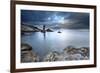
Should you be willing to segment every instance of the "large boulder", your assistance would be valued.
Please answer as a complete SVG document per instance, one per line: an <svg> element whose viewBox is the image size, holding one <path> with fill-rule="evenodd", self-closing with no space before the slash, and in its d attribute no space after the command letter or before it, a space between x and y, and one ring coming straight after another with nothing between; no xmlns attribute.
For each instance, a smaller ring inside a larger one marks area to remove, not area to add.
<svg viewBox="0 0 100 73"><path fill-rule="evenodd" d="M21 62L24 62L22 63L27 62L38 62L39 60L39 58L36 53L32 51L32 47L28 44L21 44Z"/></svg>
<svg viewBox="0 0 100 73"><path fill-rule="evenodd" d="M32 47L28 44L24 43L22 44L21 45L21 51L31 51L32 49Z"/></svg>

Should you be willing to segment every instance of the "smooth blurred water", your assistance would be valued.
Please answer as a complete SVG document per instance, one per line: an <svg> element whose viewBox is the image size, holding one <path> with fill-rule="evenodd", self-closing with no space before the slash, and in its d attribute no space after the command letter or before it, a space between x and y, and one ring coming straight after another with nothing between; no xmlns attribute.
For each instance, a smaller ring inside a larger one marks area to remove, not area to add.
<svg viewBox="0 0 100 73"><path fill-rule="evenodd" d="M59 31L61 31L61 33L58 33L59 30L55 30L54 32L46 32L45 34L41 32L33 32L27 35L22 35L21 37L21 41L22 43L26 43L32 46L34 52L35 51L42 59L48 52L53 51L55 51L62 52L65 47L66 49L66 47L71 45L77 47L89 47L89 30L67 30L63 29Z"/></svg>

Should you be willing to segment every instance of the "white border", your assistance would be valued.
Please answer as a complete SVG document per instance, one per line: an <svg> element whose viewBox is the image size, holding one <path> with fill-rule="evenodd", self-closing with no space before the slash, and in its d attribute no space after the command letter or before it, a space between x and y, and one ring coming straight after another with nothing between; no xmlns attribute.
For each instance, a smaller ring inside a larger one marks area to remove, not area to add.
<svg viewBox="0 0 100 73"><path fill-rule="evenodd" d="M81 65L85 65L94 64L94 39L93 41L94 37L93 34L94 36L94 10L92 9L79 8L75 8L63 7L57 7L43 6L28 5L22 5L18 4L20 5L16 5L16 69L30 68L34 68L47 67L53 67L57 66L55 67L60 66L68 66ZM21 19L20 15L21 17L20 13L21 15L20 11L21 9L30 10L37 10L52 11L56 11L71 12L86 12L90 13L90 60L75 61L68 61L54 62L46 62L32 63L20 63L20 22L21 24L20 17Z"/></svg>

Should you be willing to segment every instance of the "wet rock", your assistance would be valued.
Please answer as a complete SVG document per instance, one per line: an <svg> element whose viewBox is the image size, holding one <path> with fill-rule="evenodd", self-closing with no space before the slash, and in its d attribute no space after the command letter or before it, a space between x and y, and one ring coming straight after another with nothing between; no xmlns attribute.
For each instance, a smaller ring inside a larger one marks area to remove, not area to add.
<svg viewBox="0 0 100 73"><path fill-rule="evenodd" d="M85 57L85 56L89 56L89 48L87 47L81 47L80 50L81 50L81 54Z"/></svg>
<svg viewBox="0 0 100 73"><path fill-rule="evenodd" d="M88 60L89 58L89 48L85 47L77 48L70 46L64 49L65 60Z"/></svg>
<svg viewBox="0 0 100 73"><path fill-rule="evenodd" d="M30 45L26 44L21 44L21 62L24 62L22 63L27 62L38 62L39 61L39 57L37 56L35 52L32 51L32 47Z"/></svg>
<svg viewBox="0 0 100 73"><path fill-rule="evenodd" d="M89 58L89 48L84 47L78 48L76 48L72 46L69 46L62 51L64 52L59 52L59 53L56 51L55 51L48 53L44 59L44 61L49 61L47 62L56 61L65 61L78 60L88 60Z"/></svg>
<svg viewBox="0 0 100 73"><path fill-rule="evenodd" d="M53 61L58 61L59 60L59 56L60 54L58 52L54 51L49 53L48 53L44 59L44 61L50 61L48 62Z"/></svg>
<svg viewBox="0 0 100 73"><path fill-rule="evenodd" d="M26 44L21 44L21 51L31 51L32 49L33 48L29 45L25 43Z"/></svg>
<svg viewBox="0 0 100 73"><path fill-rule="evenodd" d="M69 46L65 48L64 51L65 53L72 54L76 52L76 51L75 47L71 46Z"/></svg>
<svg viewBox="0 0 100 73"><path fill-rule="evenodd" d="M88 47L84 47L76 48L72 46L69 46L64 49L63 50L62 52L54 51L50 51L44 58L43 57L41 61L40 58L33 50L32 52L33 49L30 45L26 44L21 44L21 62L45 62L60 61L65 61L80 60L88 60L89 58L89 48Z"/></svg>
<svg viewBox="0 0 100 73"><path fill-rule="evenodd" d="M70 54L66 56L65 59L66 60L81 60L85 58L80 54Z"/></svg>

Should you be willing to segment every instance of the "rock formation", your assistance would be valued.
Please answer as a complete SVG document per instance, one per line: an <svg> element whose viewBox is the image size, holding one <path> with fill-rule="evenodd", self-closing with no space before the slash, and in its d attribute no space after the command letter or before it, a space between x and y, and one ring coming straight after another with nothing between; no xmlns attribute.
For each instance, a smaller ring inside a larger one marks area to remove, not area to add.
<svg viewBox="0 0 100 73"><path fill-rule="evenodd" d="M68 47L64 49L64 53L66 56L66 60L85 60L89 59L89 48L84 47L78 48L76 48L71 46L69 47Z"/></svg>
<svg viewBox="0 0 100 73"><path fill-rule="evenodd" d="M76 48L72 46L69 46L62 50L64 51L60 52L56 51L51 51L40 61L39 57L35 52L34 50L33 52L33 49L30 45L26 44L21 44L21 61L22 63L31 62L45 62L60 61L65 61L80 60L88 60L89 58L89 48L88 47L84 47Z"/></svg>
<svg viewBox="0 0 100 73"><path fill-rule="evenodd" d="M48 62L55 61L65 61L78 60L88 60L89 58L89 48L83 47L79 48L71 47L73 46L69 46L62 51L64 52L51 51L53 52L48 53L44 59L44 61L50 61Z"/></svg>
<svg viewBox="0 0 100 73"><path fill-rule="evenodd" d="M39 60L39 58L36 53L32 51L32 47L30 45L26 44L21 44L21 62L38 62Z"/></svg>
<svg viewBox="0 0 100 73"><path fill-rule="evenodd" d="M59 56L60 54L58 52L54 51L49 53L48 53L44 59L44 61L58 61L59 60Z"/></svg>

